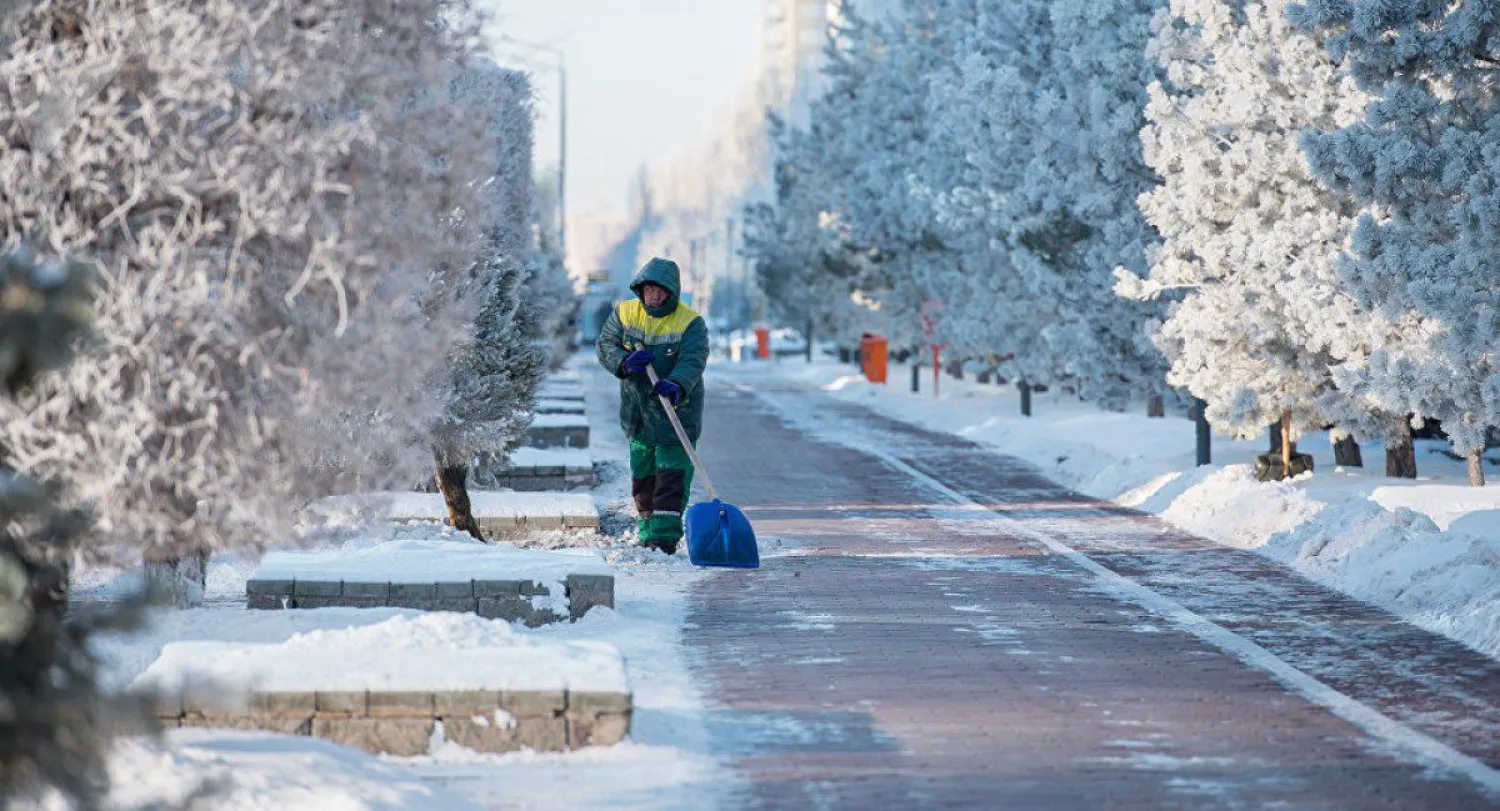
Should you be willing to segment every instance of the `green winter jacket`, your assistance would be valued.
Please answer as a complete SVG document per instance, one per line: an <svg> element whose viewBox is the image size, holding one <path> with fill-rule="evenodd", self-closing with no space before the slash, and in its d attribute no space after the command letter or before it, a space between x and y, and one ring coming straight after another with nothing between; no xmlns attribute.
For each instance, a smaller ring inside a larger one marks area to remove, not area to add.
<svg viewBox="0 0 1500 811"><path fill-rule="evenodd" d="M646 374L625 375L621 366L627 355L641 344L655 354L654 366L661 379L676 382L685 393L676 410L689 438L696 444L701 431L704 400L702 377L710 351L707 328L701 316L678 300L681 292L679 268L673 261L653 259L642 268L629 287L638 297L618 304L602 328L596 349L601 365L621 380L620 420L627 437L654 445L680 445ZM664 287L672 294L656 313L649 312L640 298L640 287L648 282Z"/></svg>

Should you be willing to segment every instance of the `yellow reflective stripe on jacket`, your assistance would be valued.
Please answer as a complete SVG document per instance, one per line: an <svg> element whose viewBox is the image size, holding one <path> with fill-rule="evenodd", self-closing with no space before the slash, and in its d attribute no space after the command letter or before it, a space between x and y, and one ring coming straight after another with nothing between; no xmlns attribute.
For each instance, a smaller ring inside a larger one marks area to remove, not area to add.
<svg viewBox="0 0 1500 811"><path fill-rule="evenodd" d="M680 342L689 325L700 316L694 310L680 303L670 315L660 318L654 318L647 313L643 304L638 300L630 300L619 304L618 313L627 341L632 345L638 342L650 346Z"/></svg>

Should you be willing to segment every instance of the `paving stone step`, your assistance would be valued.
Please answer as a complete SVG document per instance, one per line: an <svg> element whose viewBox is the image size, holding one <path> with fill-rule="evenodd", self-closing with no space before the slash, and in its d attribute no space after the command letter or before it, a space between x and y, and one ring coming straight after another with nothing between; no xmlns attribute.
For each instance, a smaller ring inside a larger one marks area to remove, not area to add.
<svg viewBox="0 0 1500 811"><path fill-rule="evenodd" d="M527 429L524 440L527 446L537 448L588 448L590 432L587 424L552 424L540 422L542 417L572 417L581 415L567 414L539 414L538 420Z"/></svg>
<svg viewBox="0 0 1500 811"><path fill-rule="evenodd" d="M321 579L275 578L252 578L246 581L247 608L259 610L302 609L338 607L370 608L375 607L395 607L419 610L474 613L487 618L524 622L531 627L566 620L575 622L595 606L614 607L614 579L612 575L592 574L568 574L564 581L567 617L558 613L543 600L532 599L551 596L548 585L530 580L476 580L428 583L370 582Z"/></svg>
<svg viewBox="0 0 1500 811"><path fill-rule="evenodd" d="M530 492L526 493L496 492L474 488L469 491L472 512L484 534L491 539L505 539L541 531L560 529L596 529L601 525L597 507L590 495L577 493ZM444 521L447 517L447 510L441 495L434 493L404 493L393 499L385 512L386 518L395 522L416 521Z"/></svg>
<svg viewBox="0 0 1500 811"><path fill-rule="evenodd" d="M472 481L475 486L487 489L505 489L523 492L569 491L592 488L597 482L596 474L592 464L587 466L567 465L531 465L527 466L507 465L492 455L481 455L471 473Z"/></svg>
<svg viewBox="0 0 1500 811"><path fill-rule="evenodd" d="M581 403L585 401L585 393L581 387L570 385L548 385L541 388L537 393L538 401L561 400Z"/></svg>
<svg viewBox="0 0 1500 811"><path fill-rule="evenodd" d="M537 401L534 410L536 414L574 414L581 415L585 413L585 404L582 399L558 398L548 398Z"/></svg>
<svg viewBox="0 0 1500 811"><path fill-rule="evenodd" d="M154 712L165 726L200 727L254 730L320 738L376 754L411 757L427 754L436 724L442 724L444 739L480 752L499 753L528 749L557 752L620 743L629 732L633 711L631 694L565 690L545 691L467 690L447 691L304 691L249 694L190 689L169 692L157 699Z"/></svg>

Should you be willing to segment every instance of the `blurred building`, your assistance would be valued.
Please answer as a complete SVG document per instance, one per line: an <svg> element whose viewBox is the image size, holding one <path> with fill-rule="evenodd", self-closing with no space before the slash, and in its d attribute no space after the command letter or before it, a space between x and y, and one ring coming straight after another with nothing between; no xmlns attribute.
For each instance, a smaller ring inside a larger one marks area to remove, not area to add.
<svg viewBox="0 0 1500 811"><path fill-rule="evenodd" d="M759 68L760 94L767 104L795 121L800 121L809 101L815 97L829 27L837 18L839 3L835 0L766 0L760 43Z"/></svg>
<svg viewBox="0 0 1500 811"><path fill-rule="evenodd" d="M866 19L875 19L895 13L900 8L902 0L766 0L759 52L759 93L767 104L795 124L803 123L810 102L822 92L825 85L821 72L830 31L839 24L845 7L850 6Z"/></svg>

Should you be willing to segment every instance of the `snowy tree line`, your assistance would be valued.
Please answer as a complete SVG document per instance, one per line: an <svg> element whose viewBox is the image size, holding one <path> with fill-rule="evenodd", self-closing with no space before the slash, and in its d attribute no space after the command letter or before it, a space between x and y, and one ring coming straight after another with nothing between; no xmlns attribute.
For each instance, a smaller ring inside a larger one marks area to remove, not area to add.
<svg viewBox="0 0 1500 811"><path fill-rule="evenodd" d="M1018 381L1060 384L1108 407L1182 393L1205 401L1208 419L1222 432L1249 437L1278 424L1288 460L1301 433L1332 426L1346 453L1361 439L1384 440L1390 475L1415 476L1411 427L1437 419L1477 485L1484 483L1480 455L1500 417L1500 375L1495 355L1500 318L1493 264L1500 255L1500 107L1493 96L1500 59L1500 3L1390 0L906 0L903 15L874 24L858 17L858 3L829 43L828 91L815 103L806 126L777 132L775 203L751 207L744 248L780 317L848 338L864 330L884 331L898 347L938 342L960 356L987 357Z"/></svg>
<svg viewBox="0 0 1500 811"><path fill-rule="evenodd" d="M208 555L293 541L296 508L327 495L358 490L405 489L436 472L458 482L449 506L462 507L464 460L517 440L571 304L571 288L556 252L539 234L531 161L531 88L525 76L493 66L479 51L480 18L465 0L38 0L0 4L0 417L0 796L11 798L52 788L77 808L96 808L106 786L101 758L111 735L145 728L128 703L97 691L89 631L129 623L137 612L65 610L70 570L83 563L145 564L178 605L201 599Z"/></svg>

